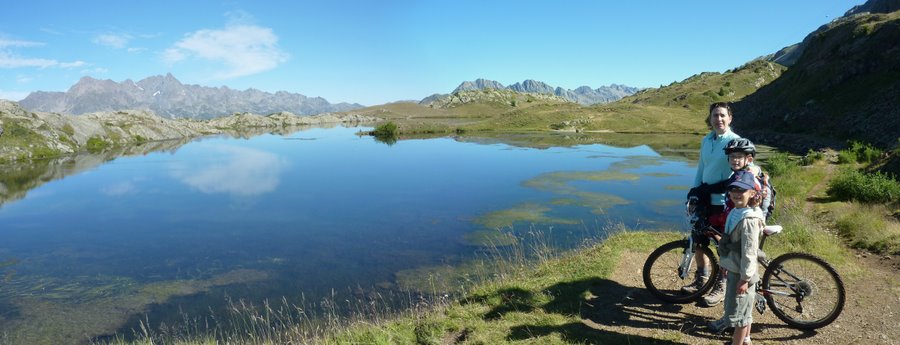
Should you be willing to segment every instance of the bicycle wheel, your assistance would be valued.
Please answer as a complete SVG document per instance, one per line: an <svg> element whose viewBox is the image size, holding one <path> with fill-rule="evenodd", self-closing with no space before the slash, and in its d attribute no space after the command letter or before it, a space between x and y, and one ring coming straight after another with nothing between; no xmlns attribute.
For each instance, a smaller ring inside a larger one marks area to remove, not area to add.
<svg viewBox="0 0 900 345"><path fill-rule="evenodd" d="M822 259L810 254L802 253L788 253L778 257L771 262L762 278L763 290L767 303L777 317L792 327L805 330L816 329L827 325L834 321L842 312L845 301L845 288L841 278L833 267Z"/></svg>
<svg viewBox="0 0 900 345"><path fill-rule="evenodd" d="M688 244L688 240L680 240L664 244L649 255L643 267L642 275L645 287L656 297L663 301L671 303L688 303L698 299L712 288L718 275L718 259L712 254L709 247L702 251L697 251L694 255L703 255L708 258L711 268L710 278L696 293L685 293L681 291L682 287L692 282L695 278L696 266L694 262L690 262L687 266L688 272L683 280L679 274L679 268Z"/></svg>

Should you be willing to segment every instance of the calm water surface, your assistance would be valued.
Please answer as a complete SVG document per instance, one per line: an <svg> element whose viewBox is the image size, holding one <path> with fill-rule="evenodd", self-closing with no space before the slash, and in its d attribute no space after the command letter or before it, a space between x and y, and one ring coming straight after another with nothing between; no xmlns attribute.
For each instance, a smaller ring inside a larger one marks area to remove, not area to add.
<svg viewBox="0 0 900 345"><path fill-rule="evenodd" d="M479 235L502 227L508 231L551 230L553 242L565 247L602 231L610 221L638 228L680 228L684 187L692 181L696 163L683 158L663 157L646 145L623 148L597 144L536 149L483 140L444 138L400 141L392 146L354 135L360 128L309 129L288 135L262 135L247 139L216 137L194 141L173 151L118 158L94 168L40 185L21 199L0 205L0 274L0 329L15 333L37 329L36 319L51 313L77 318L78 313L110 313L109 319L71 326L102 333L122 326L125 320L148 311L161 315L179 309L205 313L209 304L223 304L225 295L255 299L305 296L309 299L327 294L332 288L363 287L396 288L396 272L422 267L463 262L479 249Z"/></svg>

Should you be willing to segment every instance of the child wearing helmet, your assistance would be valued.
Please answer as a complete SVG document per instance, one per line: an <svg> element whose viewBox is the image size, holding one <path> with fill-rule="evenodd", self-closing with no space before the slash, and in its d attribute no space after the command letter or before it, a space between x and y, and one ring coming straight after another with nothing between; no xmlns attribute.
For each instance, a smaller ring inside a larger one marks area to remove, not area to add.
<svg viewBox="0 0 900 345"><path fill-rule="evenodd" d="M729 142L723 149L725 153L730 167L733 172L732 176L721 185L726 186L735 181L741 172L750 172L753 176L757 178L757 182L760 186L761 210L766 220L769 214L768 209L771 203L772 197L768 183L768 176L762 172L759 166L753 164L756 151L755 145L749 139L743 138L738 138ZM717 305L724 299L726 284L724 271L723 274L708 294L702 298L699 305L703 307L711 307ZM725 202L724 211L720 214L710 216L710 224L725 224L730 212L735 206L730 198ZM715 234L710 234L718 240L720 237Z"/></svg>
<svg viewBox="0 0 900 345"><path fill-rule="evenodd" d="M718 334L728 327L734 327L731 344L748 344L752 320L752 312L756 298L755 284L759 279L757 263L760 234L765 225L764 216L759 207L762 201L761 185L753 173L749 171L742 170L735 172L733 180L728 186L728 195L735 208L729 213L718 247L721 268L727 272L727 286L725 292L725 304L723 317L708 324L709 329Z"/></svg>
<svg viewBox="0 0 900 345"><path fill-rule="evenodd" d="M764 173L760 167L754 164L755 156L757 152L755 146L749 139L743 138L739 138L733 140L726 145L724 149L727 158L732 171L736 172L742 170L750 171L759 181L762 187L761 191L762 199L760 207L767 220L771 213L774 208L774 191L771 186L768 174ZM729 203L726 201L726 210L729 210ZM733 181L734 175L732 177L729 181Z"/></svg>

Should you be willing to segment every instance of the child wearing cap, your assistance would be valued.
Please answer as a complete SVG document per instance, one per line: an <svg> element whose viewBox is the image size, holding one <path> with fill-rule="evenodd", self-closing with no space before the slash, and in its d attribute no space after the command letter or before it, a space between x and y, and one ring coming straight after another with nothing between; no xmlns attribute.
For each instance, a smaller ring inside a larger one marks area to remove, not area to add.
<svg viewBox="0 0 900 345"><path fill-rule="evenodd" d="M742 170L736 172L732 182L728 185L728 197L736 207L728 214L723 235L719 240L720 267L727 272L727 282L724 301L724 317L710 323L709 327L714 332L719 333L728 327L733 327L732 344L750 344L749 336L756 293L753 287L759 279L757 261L760 234L765 225L765 217L759 207L762 198L761 185L752 172Z"/></svg>
<svg viewBox="0 0 900 345"><path fill-rule="evenodd" d="M725 190L728 185L736 179L738 171L749 171L755 176L762 187L760 191L762 200L760 208L766 220L770 214L767 209L772 203L772 197L774 193L770 191L767 174L763 173L760 167L754 164L754 157L756 153L755 145L748 139L744 138L737 138L728 143L724 149L728 163L733 173L731 177L727 180L722 182L722 190ZM711 307L717 305L724 299L725 293L725 271L717 281L712 290L699 301L698 305L702 307ZM721 230L724 226L731 210L735 208L733 202L729 199L727 199L724 206L723 213L711 217L709 223L716 225Z"/></svg>

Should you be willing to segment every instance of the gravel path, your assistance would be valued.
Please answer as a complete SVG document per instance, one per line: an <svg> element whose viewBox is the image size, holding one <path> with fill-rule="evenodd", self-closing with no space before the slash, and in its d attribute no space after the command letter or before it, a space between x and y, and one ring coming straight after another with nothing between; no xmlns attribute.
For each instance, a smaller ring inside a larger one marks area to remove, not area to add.
<svg viewBox="0 0 900 345"><path fill-rule="evenodd" d="M900 277L900 273L894 265L893 259L861 254L856 256L856 263L861 269L859 274L844 278L847 291L847 300L844 311L835 322L815 332L802 331L789 328L769 311L762 315L755 313L751 337L756 344L900 344ZM706 321L719 317L722 312L721 306L710 308L701 308L692 304L678 305L661 303L646 291L641 280L641 269L647 253L625 252L623 257L606 289L608 293L591 298L582 313L583 323L601 331L632 335L637 339L656 338L660 344L720 344L729 339L727 335L710 334L703 325Z"/></svg>

